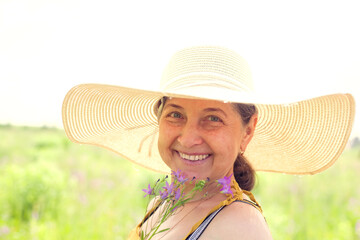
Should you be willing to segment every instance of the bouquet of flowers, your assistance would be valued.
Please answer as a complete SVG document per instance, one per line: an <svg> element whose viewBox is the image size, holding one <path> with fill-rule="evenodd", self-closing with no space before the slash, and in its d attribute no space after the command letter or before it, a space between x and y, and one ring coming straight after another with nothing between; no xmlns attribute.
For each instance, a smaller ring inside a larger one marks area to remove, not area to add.
<svg viewBox="0 0 360 240"><path fill-rule="evenodd" d="M167 175L161 179L158 179L152 187L149 183L147 189L141 189L146 193L144 197L148 197L150 201L155 198L154 204L159 204L163 207L159 208L160 213L160 217L156 223L149 232L145 233L144 231L141 231L141 240L150 239L157 234L170 230L169 228L164 229L160 229L161 225L170 217L176 213L175 210L183 206L188 202L193 199L196 194L202 191L207 185L210 181L210 179L204 180L196 180L195 177L191 179L186 178L184 174L180 170L176 172L172 170L171 177L171 183L167 182L168 177ZM232 194L230 183L231 183L231 175L215 181L221 186L220 192L226 194ZM185 184L192 186L195 186L190 190L185 192ZM207 192L203 193L203 197L207 197Z"/></svg>

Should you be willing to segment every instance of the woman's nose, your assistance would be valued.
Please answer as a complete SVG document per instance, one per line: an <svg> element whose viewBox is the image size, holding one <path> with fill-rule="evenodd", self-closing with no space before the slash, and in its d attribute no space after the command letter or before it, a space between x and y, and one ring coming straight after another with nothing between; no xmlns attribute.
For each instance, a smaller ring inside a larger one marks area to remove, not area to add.
<svg viewBox="0 0 360 240"><path fill-rule="evenodd" d="M199 145L203 143L203 140L201 136L199 128L196 123L186 123L182 129L177 139L178 141L183 147L190 148L196 145Z"/></svg>

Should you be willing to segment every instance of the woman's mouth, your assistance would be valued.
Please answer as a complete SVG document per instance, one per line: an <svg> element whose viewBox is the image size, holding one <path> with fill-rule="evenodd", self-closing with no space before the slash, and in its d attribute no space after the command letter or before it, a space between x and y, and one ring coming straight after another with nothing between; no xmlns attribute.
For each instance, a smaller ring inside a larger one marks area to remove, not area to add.
<svg viewBox="0 0 360 240"><path fill-rule="evenodd" d="M209 157L212 154L188 154L176 151L182 159L190 161L200 161L205 159Z"/></svg>

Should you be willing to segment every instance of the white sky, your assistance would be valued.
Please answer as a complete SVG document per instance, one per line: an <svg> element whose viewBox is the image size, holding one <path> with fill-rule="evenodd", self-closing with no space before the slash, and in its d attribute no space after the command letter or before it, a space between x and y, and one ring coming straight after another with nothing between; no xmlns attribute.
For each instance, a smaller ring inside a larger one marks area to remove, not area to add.
<svg viewBox="0 0 360 240"><path fill-rule="evenodd" d="M347 92L353 93L357 101L357 111L360 115L360 1L315 1L278 1L238 1L184 0L179 1L163 0L142 0L120 1L101 0L96 1L78 0L0 0L0 123L61 126L61 104L66 93L71 87L80 83L104 83L134 87L156 89L163 69L172 54L182 48L195 45L221 45L235 50L247 60L251 67L257 91L262 94L289 97L310 97L328 93ZM354 125L354 132L360 135L359 116Z"/></svg>

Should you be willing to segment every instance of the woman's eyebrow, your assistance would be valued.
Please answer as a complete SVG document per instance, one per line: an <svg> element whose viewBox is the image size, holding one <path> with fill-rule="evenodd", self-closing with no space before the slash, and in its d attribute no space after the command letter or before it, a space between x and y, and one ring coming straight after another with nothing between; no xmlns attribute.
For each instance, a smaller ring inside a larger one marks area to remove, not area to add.
<svg viewBox="0 0 360 240"><path fill-rule="evenodd" d="M165 104L167 105L163 108L165 109L169 107L170 107L176 108L181 110L184 108L180 106L175 104L169 103L170 104Z"/></svg>
<svg viewBox="0 0 360 240"><path fill-rule="evenodd" d="M227 115L222 109L218 108L207 108L202 111L207 112L220 112L227 117Z"/></svg>
<svg viewBox="0 0 360 240"><path fill-rule="evenodd" d="M220 108L205 108L204 110L203 108L203 112L218 112L222 113L226 118L227 116L227 114ZM184 108L178 105L171 103L167 104L164 108L165 109L169 107L177 108L178 109L183 110Z"/></svg>

